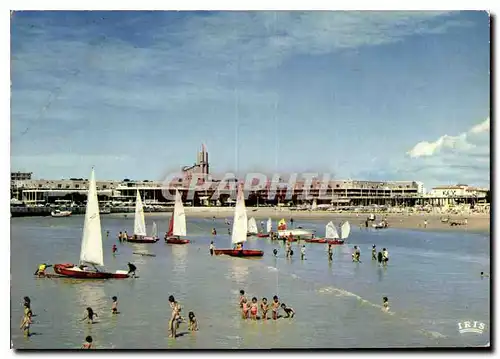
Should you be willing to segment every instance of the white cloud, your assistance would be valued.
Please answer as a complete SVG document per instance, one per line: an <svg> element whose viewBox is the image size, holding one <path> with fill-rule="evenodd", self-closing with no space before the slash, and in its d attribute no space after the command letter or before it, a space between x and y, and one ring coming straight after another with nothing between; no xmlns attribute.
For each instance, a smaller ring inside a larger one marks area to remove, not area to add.
<svg viewBox="0 0 500 359"><path fill-rule="evenodd" d="M467 132L465 132L456 136L443 135L434 142L423 141L418 143L410 150L406 153L413 158L418 158L436 155L445 150L456 152L467 152L472 149L476 148L476 144L471 143L470 138L471 136L488 133L490 129L490 120L488 116L486 120L473 127Z"/></svg>

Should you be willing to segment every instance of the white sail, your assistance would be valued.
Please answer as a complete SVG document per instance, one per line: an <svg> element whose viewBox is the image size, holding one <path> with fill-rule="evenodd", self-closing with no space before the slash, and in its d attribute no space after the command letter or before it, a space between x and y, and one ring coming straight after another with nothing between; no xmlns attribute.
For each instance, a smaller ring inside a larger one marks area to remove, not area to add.
<svg viewBox="0 0 500 359"><path fill-rule="evenodd" d="M247 215L244 198L243 190L239 190L238 192L236 205L235 208L235 212L233 221L232 236L231 240L233 244L245 242L247 240L247 236L248 224Z"/></svg>
<svg viewBox="0 0 500 359"><path fill-rule="evenodd" d="M94 169L92 170L89 181L89 185L84 224L80 257L80 262L83 262L95 265L104 266L103 257L102 237L97 193Z"/></svg>
<svg viewBox="0 0 500 359"><path fill-rule="evenodd" d="M176 189L176 195L174 208L173 221L174 219L173 228L173 236L186 236L187 234L186 222L185 213L180 192Z"/></svg>
<svg viewBox="0 0 500 359"><path fill-rule="evenodd" d="M135 209L134 230L134 234L140 236L146 236L146 227L143 206L139 191L137 190L136 202Z"/></svg>
<svg viewBox="0 0 500 359"><path fill-rule="evenodd" d="M272 230L272 219L270 218L268 218L267 225L267 233L270 233Z"/></svg>
<svg viewBox="0 0 500 359"><path fill-rule="evenodd" d="M325 237L328 239L338 239L339 237L339 235L335 226L331 220L326 226L325 233Z"/></svg>
<svg viewBox="0 0 500 359"><path fill-rule="evenodd" d="M350 233L351 227L350 229L350 225L348 221L345 221L341 226L341 239L347 239Z"/></svg>
<svg viewBox="0 0 500 359"><path fill-rule="evenodd" d="M156 238L158 234L156 222L153 222L151 233L151 237Z"/></svg>
<svg viewBox="0 0 500 359"><path fill-rule="evenodd" d="M248 220L248 233L250 233L254 234L258 233L258 230L256 221L254 217L253 217Z"/></svg>

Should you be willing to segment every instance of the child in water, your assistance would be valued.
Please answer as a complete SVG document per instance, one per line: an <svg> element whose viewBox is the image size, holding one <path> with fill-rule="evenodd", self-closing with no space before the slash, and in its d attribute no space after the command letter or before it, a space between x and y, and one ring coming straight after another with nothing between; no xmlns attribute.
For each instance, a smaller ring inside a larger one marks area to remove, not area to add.
<svg viewBox="0 0 500 359"><path fill-rule="evenodd" d="M292 307L287 307L285 303L283 303L282 302L281 307L285 312L286 315L285 318L293 318L295 314L295 312Z"/></svg>
<svg viewBox="0 0 500 359"><path fill-rule="evenodd" d="M97 317L99 316L95 313L94 313L92 308L91 307L87 307L86 309L87 313L86 313L84 318L81 320L83 321L87 319L89 324L93 324L94 323L93 318L94 320L94 316Z"/></svg>
<svg viewBox="0 0 500 359"><path fill-rule="evenodd" d="M117 314L119 313L117 309L117 296L113 296L112 299L112 306L111 311L112 309L112 314Z"/></svg>
<svg viewBox="0 0 500 359"><path fill-rule="evenodd" d="M190 311L188 314L188 330L191 331L198 331L198 325L197 320L195 316L194 312Z"/></svg>
<svg viewBox="0 0 500 359"><path fill-rule="evenodd" d="M91 336L87 336L85 339L85 341L82 346L81 349L92 349L92 345L93 339Z"/></svg>
<svg viewBox="0 0 500 359"><path fill-rule="evenodd" d="M112 254L115 254L117 252L117 248L116 244L113 244L112 249Z"/></svg>
<svg viewBox="0 0 500 359"><path fill-rule="evenodd" d="M384 296L383 299L383 308L384 308L383 310L387 312L388 310L389 312L389 306L388 297Z"/></svg>
<svg viewBox="0 0 500 359"><path fill-rule="evenodd" d="M32 323L32 313L30 309L28 308L27 312L26 309L26 305L25 308L25 312L23 316L23 318L21 322L20 329L23 330L25 336L29 337L31 335L30 332L30 326Z"/></svg>
<svg viewBox="0 0 500 359"><path fill-rule="evenodd" d="M245 292L244 290L240 290L240 294L239 303L241 309L243 306L243 301L246 301Z"/></svg>
<svg viewBox="0 0 500 359"><path fill-rule="evenodd" d="M378 263L381 264L382 264L383 256L382 252L380 250L378 253Z"/></svg>
<svg viewBox="0 0 500 359"><path fill-rule="evenodd" d="M377 260L377 251L375 243L372 247L372 260Z"/></svg>
<svg viewBox="0 0 500 359"><path fill-rule="evenodd" d="M278 298L279 297L275 295L273 298L272 309L272 318L273 320L277 320L278 318L278 313L280 305L280 303Z"/></svg>
<svg viewBox="0 0 500 359"><path fill-rule="evenodd" d="M260 307L261 307L262 314L262 318L263 320L267 320L267 316L268 308L269 306L267 302L267 298L263 297L262 300Z"/></svg>
<svg viewBox="0 0 500 359"><path fill-rule="evenodd" d="M301 260L304 260L305 258L305 253L306 249L304 244L301 248Z"/></svg>
<svg viewBox="0 0 500 359"><path fill-rule="evenodd" d="M274 247L273 252L274 257L277 257L278 250L275 248Z"/></svg>
<svg viewBox="0 0 500 359"><path fill-rule="evenodd" d="M248 317L249 307L246 298L244 298L242 302L242 319L247 319Z"/></svg>
<svg viewBox="0 0 500 359"><path fill-rule="evenodd" d="M250 311L251 319L253 320L257 320L258 306L257 298L255 297L253 297L250 306Z"/></svg>

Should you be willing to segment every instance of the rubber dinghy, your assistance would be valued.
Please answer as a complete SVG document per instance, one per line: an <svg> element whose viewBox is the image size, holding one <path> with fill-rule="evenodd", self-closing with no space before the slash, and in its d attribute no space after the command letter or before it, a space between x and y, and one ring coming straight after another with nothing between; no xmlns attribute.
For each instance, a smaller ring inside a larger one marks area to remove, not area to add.
<svg viewBox="0 0 500 359"><path fill-rule="evenodd" d="M189 244L191 240L180 238L181 236L185 237L187 234L187 229L186 222L185 213L180 193L176 188L176 196L175 200L174 211L171 217L169 225L169 230L167 236L165 240L167 244Z"/></svg>
<svg viewBox="0 0 500 359"><path fill-rule="evenodd" d="M231 241L233 245L243 245L243 243L247 241L248 223L243 191L240 187L238 192L237 201L235 208ZM244 249L238 249L235 248L231 249L214 249L214 255L227 255L235 257L261 257L265 254L262 250Z"/></svg>
<svg viewBox="0 0 500 359"><path fill-rule="evenodd" d="M93 168L90 177L83 233L81 247L80 260L80 264L76 265L71 263L54 264L53 268L55 273L61 276L82 279L121 279L129 277L127 270L118 270L113 273L97 269L97 266L104 266L102 236L97 193L94 169Z"/></svg>

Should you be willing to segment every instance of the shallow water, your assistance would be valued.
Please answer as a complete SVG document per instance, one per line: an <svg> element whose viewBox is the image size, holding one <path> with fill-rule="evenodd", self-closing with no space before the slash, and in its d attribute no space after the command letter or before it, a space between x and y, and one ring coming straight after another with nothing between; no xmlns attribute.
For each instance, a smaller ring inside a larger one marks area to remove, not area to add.
<svg viewBox="0 0 500 359"><path fill-rule="evenodd" d="M129 260L137 265L139 279L88 281L65 279L37 279L32 276L39 263L78 262L84 216L65 218L11 218L11 322L12 338L15 348L54 349L80 347L86 335L92 335L97 348L137 349L188 348L272 348L408 347L483 345L490 341L490 281L479 277L481 271L490 272L490 234L420 231L396 229L376 230L353 227L348 245L336 246L333 262L328 262L324 244L306 244L306 260L300 261L298 243L293 244L296 254L289 260L285 258L282 244L265 239L250 238L244 247L264 249L266 255L261 259L245 259L226 257L210 257L207 246L213 238L210 234L212 226L219 230L214 242L219 249L231 246L224 220L188 218L188 233L193 242L186 246L170 246L161 241L155 244L120 244L114 239L119 230L132 230L134 217L102 216L103 231L110 230L110 239L103 235L105 263L109 270L124 269ZM270 298L276 294L297 312L295 318L254 322L241 320L237 303L239 289L246 289L247 297ZM172 293L183 307L183 315L195 311L201 331L187 334L186 325L182 324L179 331L183 335L175 340L167 338L167 327L170 311L167 298ZM31 331L37 334L25 339L19 329L22 312L22 297L30 295L35 316ZM465 320L486 322L487 330L482 334L459 334L457 323ZM390 260L386 269L371 260L371 244L388 248ZM168 228L168 217L151 214L145 218L149 229L154 219L162 232ZM93 326L81 321L86 306L91 306L99 316ZM324 234L324 223L319 221L296 223ZM362 263L351 263L352 245L360 245ZM110 313L112 295L118 296L120 314L115 316ZM389 297L390 313L383 312L380 308L383 295ZM156 257L133 255L137 251L155 253ZM117 243L118 255L111 255L111 245ZM272 248L279 248L278 259L272 256Z"/></svg>

